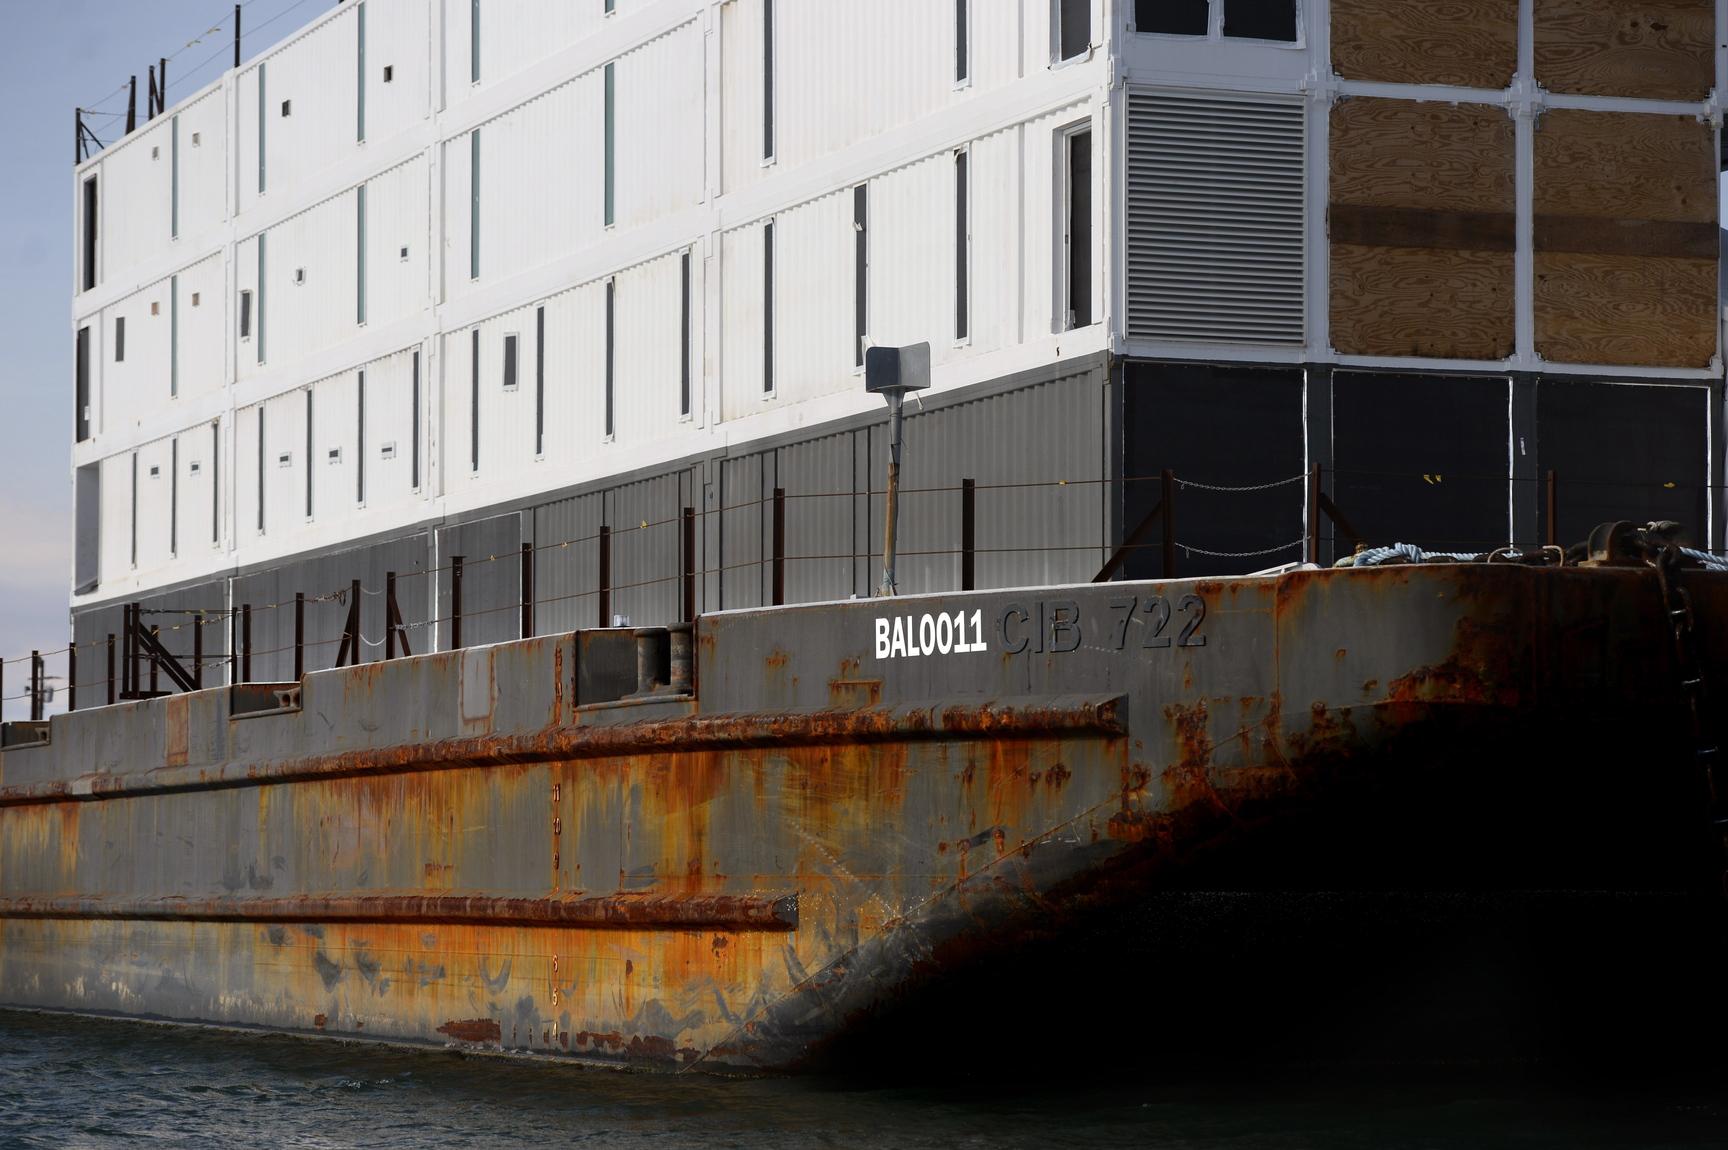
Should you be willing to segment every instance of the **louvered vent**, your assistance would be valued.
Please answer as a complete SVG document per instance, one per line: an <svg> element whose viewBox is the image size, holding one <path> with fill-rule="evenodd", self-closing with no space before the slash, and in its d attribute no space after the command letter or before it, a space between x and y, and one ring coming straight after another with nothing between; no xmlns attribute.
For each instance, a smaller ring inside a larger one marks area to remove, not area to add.
<svg viewBox="0 0 1728 1150"><path fill-rule="evenodd" d="M1295 102L1134 90L1129 97L1127 164L1127 278L1128 336L1162 340L1264 344L1301 344L1304 339L1304 106Z"/></svg>

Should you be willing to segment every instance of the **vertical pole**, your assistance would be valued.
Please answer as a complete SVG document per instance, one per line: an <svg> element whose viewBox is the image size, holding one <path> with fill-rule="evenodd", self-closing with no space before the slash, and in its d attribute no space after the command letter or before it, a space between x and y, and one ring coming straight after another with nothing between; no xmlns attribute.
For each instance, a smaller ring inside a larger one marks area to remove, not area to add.
<svg viewBox="0 0 1728 1150"><path fill-rule="evenodd" d="M147 122L154 119L156 102L156 78L154 66L148 66L148 84L146 118Z"/></svg>
<svg viewBox="0 0 1728 1150"><path fill-rule="evenodd" d="M890 455L887 472L884 524L884 562L880 594L888 596L896 594L897 583L895 569L898 483L901 448L903 395L896 390L887 395L890 415Z"/></svg>
<svg viewBox="0 0 1728 1150"><path fill-rule="evenodd" d="M535 553L533 543L522 543L520 549L520 564L521 638L532 637L535 629L534 618L534 597L533 570Z"/></svg>
<svg viewBox="0 0 1728 1150"><path fill-rule="evenodd" d="M233 65L237 70L242 62L242 7L241 3L236 3L234 9Z"/></svg>
<svg viewBox="0 0 1728 1150"><path fill-rule="evenodd" d="M974 478L963 478L961 492L962 503L961 514L961 590L968 591L976 589L975 557L975 519L976 485Z"/></svg>
<svg viewBox="0 0 1728 1150"><path fill-rule="evenodd" d="M361 582L358 578L351 580L350 595L349 625L351 637L349 652L349 666L358 666L362 661L362 599Z"/></svg>
<svg viewBox="0 0 1728 1150"><path fill-rule="evenodd" d="M116 645L114 633L108 633L106 646L107 654L107 704L111 706L116 702L117 685L116 680Z"/></svg>
<svg viewBox="0 0 1728 1150"><path fill-rule="evenodd" d="M1161 480L1162 492L1162 541L1163 577L1167 579L1176 577L1175 508L1175 478L1172 470L1167 468L1162 470Z"/></svg>
<svg viewBox="0 0 1728 1150"><path fill-rule="evenodd" d="M785 492L783 488L775 487L772 496L772 605L783 605L785 601Z"/></svg>
<svg viewBox="0 0 1728 1150"><path fill-rule="evenodd" d="M241 676L243 682L252 682L251 657L252 653L251 618L251 604L243 604L241 612L241 625L242 629L241 642Z"/></svg>
<svg viewBox="0 0 1728 1150"><path fill-rule="evenodd" d="M33 650L31 654L30 667L30 721L41 721L43 714L43 691L42 660L39 650Z"/></svg>
<svg viewBox="0 0 1728 1150"><path fill-rule="evenodd" d="M228 681L230 685L240 682L238 672L238 660L240 647L239 636L239 618L237 613L233 611L230 597L229 616L230 620L229 665Z"/></svg>
<svg viewBox="0 0 1728 1150"><path fill-rule="evenodd" d="M72 641L69 645L68 652L68 712L77 711L77 687L78 683L77 660L77 646L75 633Z"/></svg>
<svg viewBox="0 0 1728 1150"><path fill-rule="evenodd" d="M603 525L599 528L598 551L598 606L599 626L608 627L612 625L611 602L611 533L609 526Z"/></svg>
<svg viewBox="0 0 1728 1150"><path fill-rule="evenodd" d="M166 105L167 82L166 77L168 62L166 58L159 58L158 73L158 106L156 111L160 114L165 113Z"/></svg>
<svg viewBox="0 0 1728 1150"><path fill-rule="evenodd" d="M159 657L157 653L157 643L159 643L159 628L153 624L148 632L153 641L149 656L149 671L150 677L149 686L150 694L153 696L159 693Z"/></svg>
<svg viewBox="0 0 1728 1150"><path fill-rule="evenodd" d="M682 608L681 621L693 622L696 611L696 524L694 507L683 507L682 512Z"/></svg>
<svg viewBox="0 0 1728 1150"><path fill-rule="evenodd" d="M303 592L296 592L295 598L293 679L300 682L304 673L304 645L305 601Z"/></svg>
<svg viewBox="0 0 1728 1150"><path fill-rule="evenodd" d="M462 648L462 580L464 556L454 554L451 558L451 578L452 596L451 621L452 649Z"/></svg>
<svg viewBox="0 0 1728 1150"><path fill-rule="evenodd" d="M82 110L75 108L75 142L74 161L75 167L84 160L83 137Z"/></svg>
<svg viewBox="0 0 1728 1150"><path fill-rule="evenodd" d="M202 611L195 613L194 620L193 647L193 680L195 689L203 689L204 641L205 618Z"/></svg>
<svg viewBox="0 0 1728 1150"><path fill-rule="evenodd" d="M1557 470L1549 469L1546 474L1546 541L1548 545L1557 545L1558 534L1557 513L1558 509L1557 494Z"/></svg>
<svg viewBox="0 0 1728 1150"><path fill-rule="evenodd" d="M396 629L395 622L398 612L396 601L396 573L389 570L386 574L386 607L385 611L386 631L386 660L393 660L396 656Z"/></svg>
<svg viewBox="0 0 1728 1150"><path fill-rule="evenodd" d="M1306 537L1306 561L1311 564L1319 565L1320 527L1321 463L1315 462L1311 467L1308 482Z"/></svg>
<svg viewBox="0 0 1728 1150"><path fill-rule="evenodd" d="M130 78L126 130L128 136L136 130L136 97L137 93L136 76L134 73Z"/></svg>

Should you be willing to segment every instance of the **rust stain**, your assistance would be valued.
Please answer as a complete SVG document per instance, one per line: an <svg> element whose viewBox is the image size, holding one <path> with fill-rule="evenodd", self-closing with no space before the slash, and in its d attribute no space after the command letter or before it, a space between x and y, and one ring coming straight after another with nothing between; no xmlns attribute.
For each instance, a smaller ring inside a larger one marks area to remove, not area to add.
<svg viewBox="0 0 1728 1150"><path fill-rule="evenodd" d="M497 1019L486 1018L462 1021L452 1020L438 1027L436 1032L444 1034L458 1042L480 1044L500 1044L502 1039L501 1025Z"/></svg>
<svg viewBox="0 0 1728 1150"><path fill-rule="evenodd" d="M327 1016L323 1013L319 1013L314 1016L313 1023L314 1027L318 1029L324 1029L327 1023Z"/></svg>
<svg viewBox="0 0 1728 1150"><path fill-rule="evenodd" d="M165 764L170 767L185 767L188 761L189 747L188 719L190 699L184 695L171 695L165 701Z"/></svg>

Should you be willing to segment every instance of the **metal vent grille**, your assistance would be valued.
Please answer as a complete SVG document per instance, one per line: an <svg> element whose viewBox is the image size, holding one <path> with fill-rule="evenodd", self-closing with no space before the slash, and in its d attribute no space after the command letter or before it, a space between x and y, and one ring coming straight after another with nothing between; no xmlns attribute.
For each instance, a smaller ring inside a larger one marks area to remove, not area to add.
<svg viewBox="0 0 1728 1150"><path fill-rule="evenodd" d="M1131 337L1178 341L1300 345L1304 340L1304 106L1299 102L1134 90L1129 96L1127 163L1127 334Z"/></svg>

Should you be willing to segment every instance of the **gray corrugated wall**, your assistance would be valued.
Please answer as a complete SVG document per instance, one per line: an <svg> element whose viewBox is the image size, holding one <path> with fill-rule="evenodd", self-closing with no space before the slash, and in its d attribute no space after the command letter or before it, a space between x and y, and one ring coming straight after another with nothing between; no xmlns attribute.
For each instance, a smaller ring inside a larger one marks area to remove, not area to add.
<svg viewBox="0 0 1728 1150"><path fill-rule="evenodd" d="M806 602L849 598L857 590L853 561L858 509L854 489L854 455L861 447L862 435L853 431L780 448L777 461L779 483L786 491L786 596L789 602Z"/></svg>
<svg viewBox="0 0 1728 1150"><path fill-rule="evenodd" d="M192 672L193 627L198 609L208 612L204 630L205 684L214 685L226 682L227 622L223 614L226 607L226 580L219 580L137 599L144 610L143 624L159 626L162 644ZM123 604L112 604L77 613L73 622L74 639L79 646L78 688L80 709L107 701L107 667L106 636L116 635L116 678L121 677L120 659ZM147 665L141 664L140 679L147 689ZM26 672L26 668L8 668L9 677ZM159 677L164 689L171 689L165 677ZM8 684L8 692L15 695L18 691Z"/></svg>
<svg viewBox="0 0 1728 1150"><path fill-rule="evenodd" d="M451 648L452 559L459 554L464 558L462 593L462 645L474 646L520 638L521 569L520 547L524 540L524 513L512 513L440 528L438 540L438 623L441 649Z"/></svg>
<svg viewBox="0 0 1728 1150"><path fill-rule="evenodd" d="M604 521L605 492L592 492L538 506L534 512L536 627L538 633L552 633L597 625L598 533Z"/></svg>

